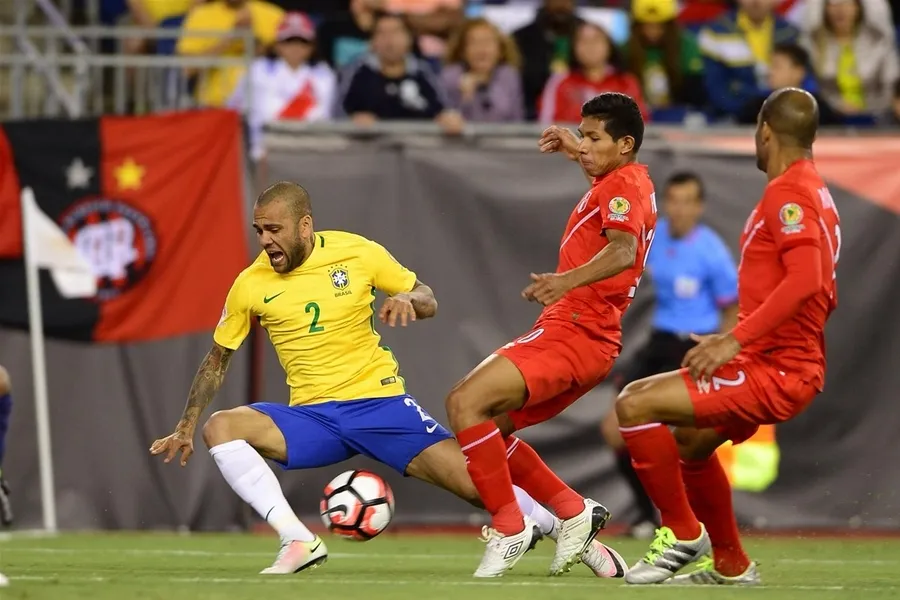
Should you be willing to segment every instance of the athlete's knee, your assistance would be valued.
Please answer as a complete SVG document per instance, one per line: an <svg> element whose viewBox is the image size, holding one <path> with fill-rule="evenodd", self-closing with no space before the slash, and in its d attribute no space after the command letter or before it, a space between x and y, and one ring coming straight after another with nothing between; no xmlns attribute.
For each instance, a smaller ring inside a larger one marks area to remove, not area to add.
<svg viewBox="0 0 900 600"><path fill-rule="evenodd" d="M239 439L236 435L238 427L234 424L238 417L233 410L224 410L213 413L206 422L203 427L203 439L208 448Z"/></svg>
<svg viewBox="0 0 900 600"><path fill-rule="evenodd" d="M445 401L445 405L451 427L456 432L489 419L490 415L489 409L484 403L485 397L477 393L467 381L462 381L452 388Z"/></svg>
<svg viewBox="0 0 900 600"><path fill-rule="evenodd" d="M0 366L0 397L10 393L12 388L10 379L8 371L2 366Z"/></svg>
<svg viewBox="0 0 900 600"><path fill-rule="evenodd" d="M653 418L652 410L645 391L646 387L641 380L628 384L618 395L615 408L619 427L624 428L642 425L652 422Z"/></svg>

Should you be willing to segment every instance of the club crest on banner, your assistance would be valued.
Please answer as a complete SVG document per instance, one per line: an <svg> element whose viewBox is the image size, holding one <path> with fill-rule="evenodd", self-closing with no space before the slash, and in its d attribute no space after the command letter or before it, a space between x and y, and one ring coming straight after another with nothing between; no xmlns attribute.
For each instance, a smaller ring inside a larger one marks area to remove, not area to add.
<svg viewBox="0 0 900 600"><path fill-rule="evenodd" d="M110 300L129 290L145 276L151 267L158 251L157 238L150 218L141 211L122 201L101 197L84 199L74 203L59 219L60 228L69 238L82 256L90 263L98 281L96 299L103 301Z"/></svg>

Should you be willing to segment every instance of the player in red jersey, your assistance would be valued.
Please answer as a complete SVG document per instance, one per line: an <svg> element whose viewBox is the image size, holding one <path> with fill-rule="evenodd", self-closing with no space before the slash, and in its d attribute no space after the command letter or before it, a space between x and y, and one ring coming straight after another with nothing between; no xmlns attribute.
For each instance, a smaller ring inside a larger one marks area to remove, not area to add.
<svg viewBox="0 0 900 600"><path fill-rule="evenodd" d="M567 130L550 127L541 140L542 152L563 152L580 163L593 185L574 208L561 241L557 273L531 275L533 281L521 294L545 307L531 331L496 351L453 388L446 401L449 421L467 458L468 470L492 518L486 551L475 577L499 577L520 559L532 538L532 528L516 504L513 483L553 509L559 521L555 534L557 547L550 574L561 574L578 562L610 515L603 506L576 493L558 478L528 445L511 434L515 431L552 418L602 381L608 373L621 347L621 316L630 304L642 273L657 217L654 190L646 167L636 162L645 127L637 103L625 94L603 93L583 105L580 142Z"/></svg>
<svg viewBox="0 0 900 600"><path fill-rule="evenodd" d="M742 237L739 273L739 322L730 333L698 337L698 344L685 355L682 370L651 377L628 385L617 400L617 416L634 465L646 490L660 511L663 525L646 556L625 576L629 583L641 584L665 582L686 565L701 559L712 550L713 558L695 572L671 580L678 583L751 585L761 583L756 564L750 561L740 544L728 481L714 450L728 439L737 444L751 437L760 425L784 422L802 412L823 388L825 365L824 326L837 301L835 272L841 241L838 211L811 158L818 121L817 101L806 91L790 88L772 93L760 111L755 135L758 166L770 179L763 196L746 223ZM667 425L676 426L674 436Z"/></svg>

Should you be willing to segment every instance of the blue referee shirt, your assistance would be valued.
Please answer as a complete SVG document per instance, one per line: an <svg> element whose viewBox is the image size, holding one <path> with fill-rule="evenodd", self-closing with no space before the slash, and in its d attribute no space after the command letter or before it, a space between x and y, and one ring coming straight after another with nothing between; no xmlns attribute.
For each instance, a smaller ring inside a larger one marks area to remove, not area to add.
<svg viewBox="0 0 900 600"><path fill-rule="evenodd" d="M719 236L708 226L701 224L685 237L678 239L671 237L669 222L665 219L659 219L652 243L647 265L656 291L656 304L652 327L658 330L681 335L690 333L705 334L718 332L720 325L720 309L737 302L737 272L729 250Z"/></svg>

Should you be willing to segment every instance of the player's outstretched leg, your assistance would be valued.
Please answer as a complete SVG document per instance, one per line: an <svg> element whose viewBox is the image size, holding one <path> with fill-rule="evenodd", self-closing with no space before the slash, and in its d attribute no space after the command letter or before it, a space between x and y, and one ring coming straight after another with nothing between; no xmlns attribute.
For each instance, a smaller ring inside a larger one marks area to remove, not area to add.
<svg viewBox="0 0 900 600"><path fill-rule="evenodd" d="M707 527L711 541L713 554L712 558L700 562L693 572L678 575L665 582L670 584L693 585L728 585L749 586L762 584L757 565L749 559L742 546L732 503L732 491L726 474L715 452L727 439L714 429L676 428L675 435L681 457L682 473L691 506L696 515ZM751 437L756 426L734 439L739 442Z"/></svg>
<svg viewBox="0 0 900 600"><path fill-rule="evenodd" d="M516 501L507 458L507 448L501 433L491 417L518 408L524 404L526 393L525 383L518 369L506 358L493 354L452 389L445 402L451 427L467 460L467 469L485 507L492 517L492 524L487 536L487 547L480 565L475 573L475 577L499 577L516 564L531 544L533 536L533 523L524 517Z"/></svg>
<svg viewBox="0 0 900 600"><path fill-rule="evenodd" d="M13 524L13 513L10 498L10 490L6 480L3 476L2 470L5 451L5 445L12 408L11 384L8 372L0 365L0 524L7 526Z"/></svg>
<svg viewBox="0 0 900 600"><path fill-rule="evenodd" d="M659 510L663 527L659 529L649 551L627 574L626 582L636 584L660 583L668 579L684 567L699 560L711 550L710 540L705 528L698 520L691 508L682 476L678 449L674 436L666 425L692 426L694 419L693 404L682 374L676 371L655 376L629 384L618 397L616 407L621 432L630 452L634 466L648 494Z"/></svg>
<svg viewBox="0 0 900 600"><path fill-rule="evenodd" d="M235 492L277 531L281 539L281 549L271 567L263 570L261 574L288 574L319 566L327 560L327 548L321 539L315 535L298 519L285 498L277 478L262 456L287 464L287 448L283 434L270 417L249 407L241 407L230 410L215 412L203 427L203 438L225 479Z"/></svg>
<svg viewBox="0 0 900 600"><path fill-rule="evenodd" d="M596 573L608 573L606 559L615 559L613 555L592 544L596 535L606 524L610 517L609 511L601 504L577 494L556 475L530 446L519 438L511 435L506 438L507 458L513 482L532 494L537 500L550 506L560 519L555 537L551 536L556 542L556 551L550 569L550 575L559 575L570 570L577 562L586 560L589 567ZM503 425L504 418L496 419Z"/></svg>

